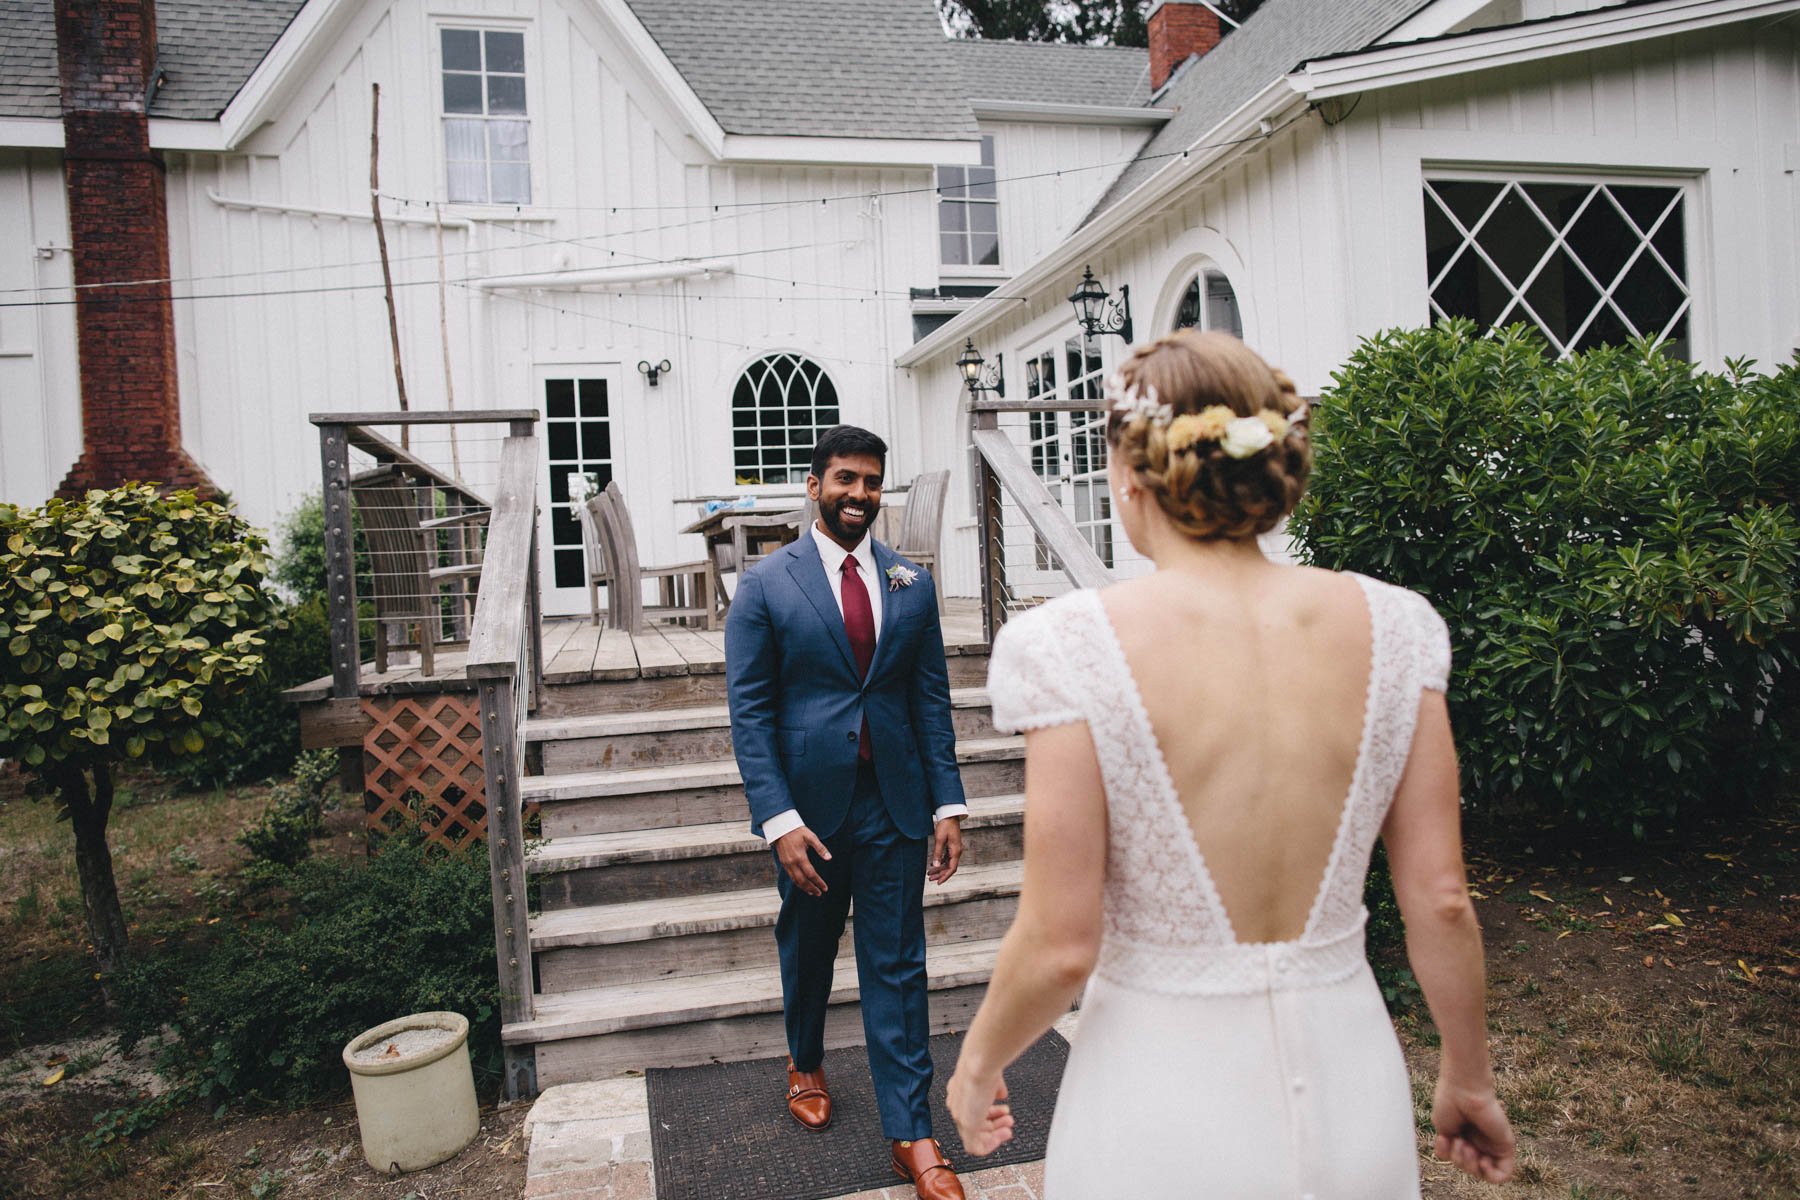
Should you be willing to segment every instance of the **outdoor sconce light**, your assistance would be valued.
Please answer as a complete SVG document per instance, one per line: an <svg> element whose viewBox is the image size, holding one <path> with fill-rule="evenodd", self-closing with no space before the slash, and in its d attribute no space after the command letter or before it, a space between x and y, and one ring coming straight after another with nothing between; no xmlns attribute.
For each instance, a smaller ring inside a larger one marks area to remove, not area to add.
<svg viewBox="0 0 1800 1200"><path fill-rule="evenodd" d="M1068 298L1074 307L1078 321L1086 335L1091 336L1106 333L1118 334L1129 343L1133 336L1129 300L1129 285L1120 285L1118 301L1110 301L1108 292L1093 276L1088 266L1078 287Z"/></svg>
<svg viewBox="0 0 1800 1200"><path fill-rule="evenodd" d="M1003 356L997 355L995 363L989 368L980 354L973 346L971 338L966 338L964 350L957 360L957 364L971 393L992 392L999 396L1004 396Z"/></svg>
<svg viewBox="0 0 1800 1200"><path fill-rule="evenodd" d="M648 386L654 388L658 386L660 376L672 370L672 366L668 358L654 364L641 359L636 368L647 378Z"/></svg>

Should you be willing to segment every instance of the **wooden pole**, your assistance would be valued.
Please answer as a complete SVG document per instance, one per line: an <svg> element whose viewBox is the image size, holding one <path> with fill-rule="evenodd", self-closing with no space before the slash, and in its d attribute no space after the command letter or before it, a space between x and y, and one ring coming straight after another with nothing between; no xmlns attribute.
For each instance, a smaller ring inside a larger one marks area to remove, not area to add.
<svg viewBox="0 0 1800 1200"><path fill-rule="evenodd" d="M435 229L441 345L442 345L446 410L454 411L454 399L451 345L447 319L446 274L443 240L442 206L434 203L432 208L435 219ZM458 480L462 480L456 424L452 423L449 428L452 471Z"/></svg>
<svg viewBox="0 0 1800 1200"><path fill-rule="evenodd" d="M373 83L372 90L370 180L372 214L379 247L399 406L403 412L410 409L403 371L391 271L380 202L378 159L380 90L379 83ZM401 447L409 447L409 426L402 425L401 430Z"/></svg>

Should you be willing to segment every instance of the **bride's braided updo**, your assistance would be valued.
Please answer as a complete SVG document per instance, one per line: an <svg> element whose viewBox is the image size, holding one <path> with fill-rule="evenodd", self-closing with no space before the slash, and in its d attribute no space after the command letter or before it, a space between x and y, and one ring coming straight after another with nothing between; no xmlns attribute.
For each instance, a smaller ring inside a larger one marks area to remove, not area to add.
<svg viewBox="0 0 1800 1200"><path fill-rule="evenodd" d="M1137 399L1137 404L1115 404L1108 419L1107 438L1116 462L1131 469L1138 489L1154 500L1180 531L1195 539L1245 538L1274 529L1303 495L1312 463L1304 408L1291 381L1236 338L1223 334L1182 330L1136 347L1113 381L1108 393ZM1254 418L1275 436L1249 453L1223 429L1230 418Z"/></svg>

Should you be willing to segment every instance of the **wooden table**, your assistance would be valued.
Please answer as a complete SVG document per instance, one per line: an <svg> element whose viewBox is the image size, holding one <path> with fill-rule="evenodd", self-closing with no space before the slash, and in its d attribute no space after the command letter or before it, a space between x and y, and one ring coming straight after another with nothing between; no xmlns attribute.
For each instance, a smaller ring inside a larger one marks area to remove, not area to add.
<svg viewBox="0 0 1800 1200"><path fill-rule="evenodd" d="M730 604L722 582L720 560L724 551L733 545L732 529L727 525L727 518L742 516L767 516L797 511L799 505L783 504L745 508L722 508L700 518L681 530L682 534L695 534L703 537L706 548L704 560L711 592L716 599L707 619L707 629L714 630L720 628L720 612ZM759 530L758 543L775 542L778 525ZM797 523L778 535L781 544L796 540L800 531ZM733 569L741 571L743 565L732 562Z"/></svg>

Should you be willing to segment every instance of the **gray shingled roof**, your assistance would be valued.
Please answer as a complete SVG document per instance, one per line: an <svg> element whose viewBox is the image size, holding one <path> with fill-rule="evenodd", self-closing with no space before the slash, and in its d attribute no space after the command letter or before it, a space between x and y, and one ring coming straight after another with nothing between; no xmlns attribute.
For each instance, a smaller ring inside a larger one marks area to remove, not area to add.
<svg viewBox="0 0 1800 1200"><path fill-rule="evenodd" d="M220 115L300 9L305 0L157 0L159 61L166 78L152 105L152 117L211 120ZM0 0L0 117L59 117L60 111L53 0Z"/></svg>
<svg viewBox="0 0 1800 1200"><path fill-rule="evenodd" d="M0 0L0 117L60 117L59 81L52 0Z"/></svg>
<svg viewBox="0 0 1800 1200"><path fill-rule="evenodd" d="M754 0L627 0L631 8L724 130L738 134L896 138L974 139L978 133L932 0Z"/></svg>
<svg viewBox="0 0 1800 1200"><path fill-rule="evenodd" d="M1170 155L1188 147L1273 81L1310 59L1364 48L1421 8L1429 0L1269 0L1206 56L1186 66L1155 101L1156 107L1176 109L1176 113L1142 149L1137 159L1120 174L1089 216L1102 213L1168 163Z"/></svg>
<svg viewBox="0 0 1800 1200"><path fill-rule="evenodd" d="M964 95L971 99L1052 103L1081 103L1099 106L1140 107L1149 104L1149 70L1147 49L1024 42L1015 41L959 39L949 42L952 57L961 65Z"/></svg>

